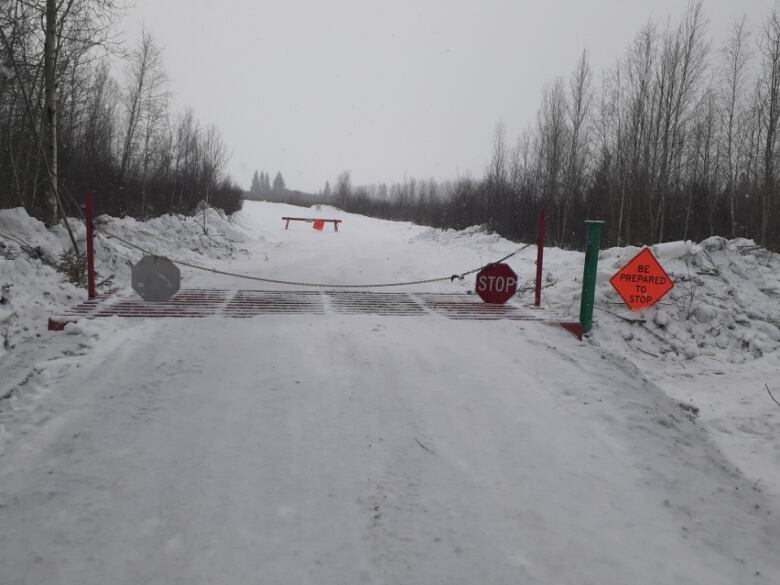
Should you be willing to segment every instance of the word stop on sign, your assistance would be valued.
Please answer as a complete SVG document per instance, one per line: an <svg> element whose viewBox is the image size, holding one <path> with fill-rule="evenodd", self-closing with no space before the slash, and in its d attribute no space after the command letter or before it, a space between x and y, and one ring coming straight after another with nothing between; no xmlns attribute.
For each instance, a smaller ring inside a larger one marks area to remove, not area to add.
<svg viewBox="0 0 780 585"><path fill-rule="evenodd" d="M484 268L477 274L475 290L484 302L494 304L502 304L507 302L517 291L518 278L512 269L506 264L494 264Z"/></svg>
<svg viewBox="0 0 780 585"><path fill-rule="evenodd" d="M516 277L490 276L485 276L483 275L477 279L477 286L478 292L485 292L490 291L498 293L503 293L510 290L516 291L517 283Z"/></svg>

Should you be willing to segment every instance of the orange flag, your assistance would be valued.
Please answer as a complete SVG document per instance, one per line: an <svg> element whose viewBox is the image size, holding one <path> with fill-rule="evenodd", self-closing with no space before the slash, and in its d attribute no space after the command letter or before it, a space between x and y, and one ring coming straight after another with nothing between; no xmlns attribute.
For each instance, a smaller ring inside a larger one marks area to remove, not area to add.
<svg viewBox="0 0 780 585"><path fill-rule="evenodd" d="M325 223L324 221L320 219L316 219L313 223L313 227L315 230L322 231L324 227Z"/></svg>

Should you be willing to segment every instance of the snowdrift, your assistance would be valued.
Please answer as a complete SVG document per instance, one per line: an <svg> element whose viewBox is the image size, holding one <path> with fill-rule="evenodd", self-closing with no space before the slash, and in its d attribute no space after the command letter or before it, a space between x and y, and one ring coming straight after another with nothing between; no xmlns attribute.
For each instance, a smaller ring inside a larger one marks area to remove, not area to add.
<svg viewBox="0 0 780 585"><path fill-rule="evenodd" d="M49 230L39 221L31 217L21 208L0 210L0 286L3 290L0 302L0 356L13 347L18 339L41 334L46 328L49 316L86 300L86 292L70 284L54 267L64 252L70 248L70 241L64 228L59 225ZM143 256L142 252L108 236L113 234L157 254L194 262L206 262L210 259L226 259L246 253L241 247L247 236L236 221L213 209L194 218L178 215L162 216L143 223L128 217L121 219L102 216L96 219L96 269L100 280L110 279L102 288L114 287L126 290L129 286L131 265ZM71 219L71 226L81 251L85 249L85 227L81 220Z"/></svg>
<svg viewBox="0 0 780 585"><path fill-rule="evenodd" d="M739 239L729 241L719 237L712 237L699 244L688 242L674 242L651 246L653 252L675 283L675 288L654 307L641 313L631 313L609 283L611 276L638 252L639 248L614 248L603 251L600 256L596 304L597 338L604 343L624 346L665 359L691 359L701 356L717 357L737 364L776 351L780 345L780 270L780 258L751 240Z"/></svg>

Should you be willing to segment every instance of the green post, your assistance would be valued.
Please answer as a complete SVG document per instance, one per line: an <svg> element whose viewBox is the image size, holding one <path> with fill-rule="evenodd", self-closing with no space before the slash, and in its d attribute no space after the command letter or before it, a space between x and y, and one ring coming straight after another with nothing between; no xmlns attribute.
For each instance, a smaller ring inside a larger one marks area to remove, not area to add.
<svg viewBox="0 0 780 585"><path fill-rule="evenodd" d="M586 222L586 245L580 313L580 323L585 333L592 329L594 302L596 283L598 259L600 246L601 229L604 221L587 220Z"/></svg>

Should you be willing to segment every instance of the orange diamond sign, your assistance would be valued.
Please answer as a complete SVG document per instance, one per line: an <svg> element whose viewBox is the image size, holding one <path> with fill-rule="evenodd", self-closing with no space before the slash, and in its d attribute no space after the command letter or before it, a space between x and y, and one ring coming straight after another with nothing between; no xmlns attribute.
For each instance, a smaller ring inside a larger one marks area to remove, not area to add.
<svg viewBox="0 0 780 585"><path fill-rule="evenodd" d="M674 283L654 256L649 248L644 248L609 280L612 285L630 309L634 311L640 311L651 307L673 288Z"/></svg>

